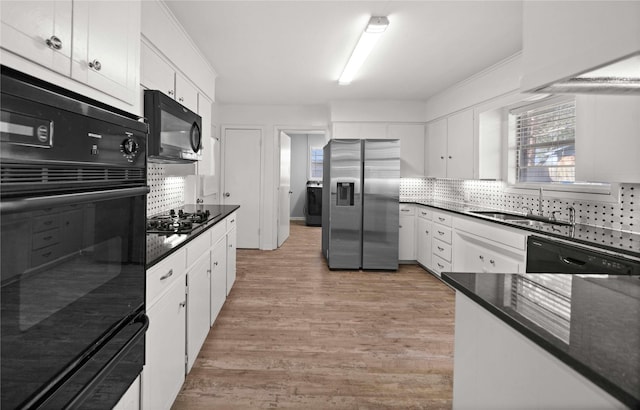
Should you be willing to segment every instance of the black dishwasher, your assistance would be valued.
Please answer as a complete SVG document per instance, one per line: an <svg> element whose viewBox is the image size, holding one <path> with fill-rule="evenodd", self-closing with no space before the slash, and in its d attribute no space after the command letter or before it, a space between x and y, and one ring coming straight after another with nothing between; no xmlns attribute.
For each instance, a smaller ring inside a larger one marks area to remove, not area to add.
<svg viewBox="0 0 640 410"><path fill-rule="evenodd" d="M527 241L527 254L526 273L535 273L610 274L615 275L640 275L640 261L588 248L535 236L530 236Z"/></svg>

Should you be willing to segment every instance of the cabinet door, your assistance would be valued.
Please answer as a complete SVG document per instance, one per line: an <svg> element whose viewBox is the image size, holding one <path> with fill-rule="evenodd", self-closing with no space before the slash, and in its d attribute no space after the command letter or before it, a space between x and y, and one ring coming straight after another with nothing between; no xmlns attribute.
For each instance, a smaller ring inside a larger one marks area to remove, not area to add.
<svg viewBox="0 0 640 410"><path fill-rule="evenodd" d="M74 79L130 104L135 103L139 90L139 64L141 13L141 5L139 1L75 1L73 7L73 45L71 75Z"/></svg>
<svg viewBox="0 0 640 410"><path fill-rule="evenodd" d="M215 175L214 160L214 154L215 140L212 131L212 105L211 101L201 94L198 94L198 113L202 118L202 128L201 132L202 138L201 157L197 164L197 171L199 175Z"/></svg>
<svg viewBox="0 0 640 410"><path fill-rule="evenodd" d="M388 129L388 138L400 140L401 157L401 177L413 177L425 175L425 159L424 155L425 145L425 129L423 124L389 124Z"/></svg>
<svg viewBox="0 0 640 410"><path fill-rule="evenodd" d="M175 82L176 84L176 100L183 105L195 113L199 112L198 109L198 92L196 88L183 76L180 73L176 72Z"/></svg>
<svg viewBox="0 0 640 410"><path fill-rule="evenodd" d="M417 230L416 234L417 238L417 261L425 267L430 268L432 264L432 222L422 218L417 218Z"/></svg>
<svg viewBox="0 0 640 410"><path fill-rule="evenodd" d="M227 257L226 266L227 270L226 277L226 292L227 296L228 296L236 278L236 229L233 229L227 233Z"/></svg>
<svg viewBox="0 0 640 410"><path fill-rule="evenodd" d="M426 149L425 157L427 162L426 167L427 170L426 175L433 177L446 177L447 168L446 164L447 148L447 119L445 118L427 124Z"/></svg>
<svg viewBox="0 0 640 410"><path fill-rule="evenodd" d="M227 255L227 243L226 238L221 238L214 247L212 251L211 266L211 273L210 292L211 296L210 315L210 325L212 327L225 302L227 293L226 291Z"/></svg>
<svg viewBox="0 0 640 410"><path fill-rule="evenodd" d="M637 159L637 155L640 150L640 106L640 97L628 95L615 96L611 95L579 95L576 99L576 180L598 182L619 182L636 183L640 182L640 163Z"/></svg>
<svg viewBox="0 0 640 410"><path fill-rule="evenodd" d="M175 98L175 72L173 68L148 45L144 41L141 45L141 85L148 89L155 90L159 90L170 97Z"/></svg>
<svg viewBox="0 0 640 410"><path fill-rule="evenodd" d="M446 174L447 178L472 179L473 177L474 163L473 159L474 147L473 143L474 137L474 114L473 109L469 109L452 115L447 118L447 159Z"/></svg>
<svg viewBox="0 0 640 410"><path fill-rule="evenodd" d="M1 47L25 58L66 76L70 75L72 40L72 4L71 0L65 1L0 1L1 35Z"/></svg>
<svg viewBox="0 0 640 410"><path fill-rule="evenodd" d="M186 306L185 279L183 275L164 296L147 311L150 322L149 328L146 334L145 364L143 372L142 384L143 388L143 407L147 409L169 409L180 390L185 378L185 364Z"/></svg>
<svg viewBox="0 0 640 410"><path fill-rule="evenodd" d="M187 306L187 373L190 371L207 336L210 328L210 284L211 262L210 256L207 252L206 256L202 257L196 264L187 274L188 291Z"/></svg>
<svg viewBox="0 0 640 410"><path fill-rule="evenodd" d="M401 214L399 217L399 255L398 257L400 261L416 261L415 248L415 217Z"/></svg>

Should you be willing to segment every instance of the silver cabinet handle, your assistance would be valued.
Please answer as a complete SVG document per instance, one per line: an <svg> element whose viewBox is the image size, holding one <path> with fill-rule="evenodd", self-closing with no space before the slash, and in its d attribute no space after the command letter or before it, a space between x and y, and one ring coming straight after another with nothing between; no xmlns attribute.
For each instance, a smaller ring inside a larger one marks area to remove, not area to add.
<svg viewBox="0 0 640 410"><path fill-rule="evenodd" d="M493 265L495 265L495 260L491 259L490 260L489 262Z"/></svg>
<svg viewBox="0 0 640 410"><path fill-rule="evenodd" d="M442 252L443 250L444 252L444 248L443 248L439 246L437 246L438 250Z"/></svg>
<svg viewBox="0 0 640 410"><path fill-rule="evenodd" d="M214 262L214 266L218 266L218 262L216 262L218 261Z"/></svg>
<svg viewBox="0 0 640 410"><path fill-rule="evenodd" d="M437 218L441 221L445 221L445 218L441 217L439 217Z"/></svg>
<svg viewBox="0 0 640 410"><path fill-rule="evenodd" d="M422 216L423 215L427 215L427 213L423 211L421 211Z"/></svg>
<svg viewBox="0 0 640 410"><path fill-rule="evenodd" d="M232 223L236 222L235 221L235 219L233 219L229 222Z"/></svg>
<svg viewBox="0 0 640 410"><path fill-rule="evenodd" d="M443 159L446 157L442 156L439 158Z"/></svg>
<svg viewBox="0 0 640 410"><path fill-rule="evenodd" d="M173 94L174 96L174 91L173 90L169 90L168 93L168 95L172 96Z"/></svg>
<svg viewBox="0 0 640 410"><path fill-rule="evenodd" d="M225 192L224 195L225 197L229 197L230 195L230 193L229 192Z"/></svg>
<svg viewBox="0 0 640 410"><path fill-rule="evenodd" d="M173 274L173 269L170 269L166 274L160 277L160 280L164 280L172 276Z"/></svg>
<svg viewBox="0 0 640 410"><path fill-rule="evenodd" d="M484 261L484 256L483 255L479 255L479 259L483 261Z"/></svg>
<svg viewBox="0 0 640 410"><path fill-rule="evenodd" d="M408 212L411 210L407 209L401 209L402 212Z"/></svg>
<svg viewBox="0 0 640 410"><path fill-rule="evenodd" d="M449 159L452 159L452 156L448 156Z"/></svg>
<svg viewBox="0 0 640 410"><path fill-rule="evenodd" d="M438 267L441 269L443 269L445 267L439 263L437 263Z"/></svg>
<svg viewBox="0 0 640 410"><path fill-rule="evenodd" d="M184 98L183 97L179 97L179 101L182 102L184 101Z"/></svg>
<svg viewBox="0 0 640 410"><path fill-rule="evenodd" d="M441 235L444 235L444 232L440 231L437 232Z"/></svg>
<svg viewBox="0 0 640 410"><path fill-rule="evenodd" d="M428 236L429 232L427 229L425 232Z"/></svg>
<svg viewBox="0 0 640 410"><path fill-rule="evenodd" d="M186 307L186 301L183 301L179 303L179 306L182 308Z"/></svg>
<svg viewBox="0 0 640 410"><path fill-rule="evenodd" d="M101 70L101 64L98 60L94 60L88 63L89 67L93 68L94 70L99 71Z"/></svg>
<svg viewBox="0 0 640 410"><path fill-rule="evenodd" d="M62 47L62 41L57 36L53 35L51 37L45 40L46 45L50 48L56 50L60 50Z"/></svg>
<svg viewBox="0 0 640 410"><path fill-rule="evenodd" d="M399 225L400 230L402 227L402 225Z"/></svg>

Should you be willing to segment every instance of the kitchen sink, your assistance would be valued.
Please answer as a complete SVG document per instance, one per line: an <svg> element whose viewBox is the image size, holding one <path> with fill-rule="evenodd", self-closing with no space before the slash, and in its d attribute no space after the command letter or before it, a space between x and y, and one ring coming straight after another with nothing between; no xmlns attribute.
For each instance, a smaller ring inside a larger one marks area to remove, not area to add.
<svg viewBox="0 0 640 410"><path fill-rule="evenodd" d="M572 224L567 222L549 219L550 218L533 215L512 214L504 212L488 211L470 211L471 213L519 225L532 226L541 227L539 226L558 225L568 226Z"/></svg>

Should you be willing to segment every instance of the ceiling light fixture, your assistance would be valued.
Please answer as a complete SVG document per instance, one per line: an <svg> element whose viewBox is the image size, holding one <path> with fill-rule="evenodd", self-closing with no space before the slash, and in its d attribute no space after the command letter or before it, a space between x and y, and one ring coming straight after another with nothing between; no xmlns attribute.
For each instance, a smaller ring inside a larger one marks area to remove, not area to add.
<svg viewBox="0 0 640 410"><path fill-rule="evenodd" d="M371 51L381 35L385 31L389 24L388 18L383 16L381 17L371 17L348 61L338 81L339 85L346 85L350 84L353 78Z"/></svg>

